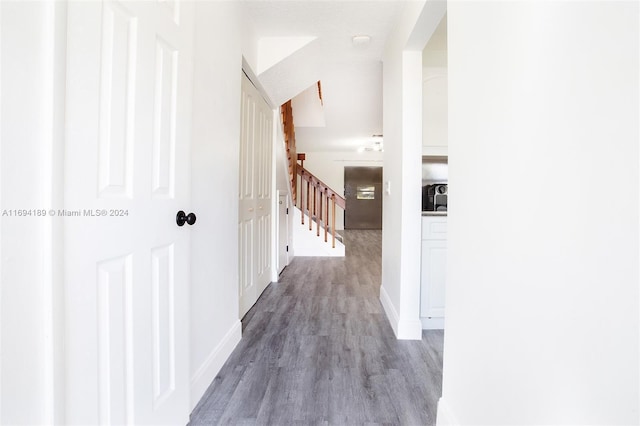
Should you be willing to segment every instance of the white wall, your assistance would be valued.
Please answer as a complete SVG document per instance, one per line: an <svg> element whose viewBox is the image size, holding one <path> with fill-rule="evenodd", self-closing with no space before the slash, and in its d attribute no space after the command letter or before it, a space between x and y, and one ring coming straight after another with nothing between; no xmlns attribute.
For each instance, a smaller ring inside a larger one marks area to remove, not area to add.
<svg viewBox="0 0 640 426"><path fill-rule="evenodd" d="M326 123L323 104L319 95L318 84L315 83L291 99L291 106L294 113L294 118L295 128L299 130L305 127L326 127Z"/></svg>
<svg viewBox="0 0 640 426"><path fill-rule="evenodd" d="M446 2L435 0L408 2L386 47L383 60L383 118L385 144L383 178L391 193L384 196L383 205L382 273L381 301L396 336L403 339L421 339L422 328L419 318L421 223L422 87L422 50L446 11Z"/></svg>
<svg viewBox="0 0 640 426"><path fill-rule="evenodd" d="M304 167L335 191L343 196L344 193L344 168L353 166L356 167L383 167L383 152L372 152L307 152ZM341 208L336 207L336 230L344 230L344 214Z"/></svg>
<svg viewBox="0 0 640 426"><path fill-rule="evenodd" d="M46 209L54 206L60 194L58 171L53 165L62 152L54 152L62 143L61 106L64 102L60 85L64 61L63 13L64 5L40 2L1 2L0 6L1 74L0 91L1 211L19 209ZM61 420L60 401L61 384L55 370L59 357L62 343L54 317L59 314L55 305L60 296L59 265L54 264L59 241L59 222L52 218L0 216L1 278L0 283L0 424L38 424L53 423Z"/></svg>
<svg viewBox="0 0 640 426"><path fill-rule="evenodd" d="M449 33L449 166L450 174L449 247L443 393L438 423L480 424L638 424L639 418L639 186L639 28L638 2L450 2L448 11ZM502 201L497 209L486 209L486 183L500 184Z"/></svg>
<svg viewBox="0 0 640 426"><path fill-rule="evenodd" d="M191 395L192 407L196 404L241 337L241 326L238 316L238 201L241 73L242 66L243 24L240 7L236 2L196 2L196 13L194 84L193 131L192 158L192 210L198 214L197 232L192 232L191 297Z"/></svg>
<svg viewBox="0 0 640 426"><path fill-rule="evenodd" d="M50 52L46 40L48 22L45 8L35 3L27 7L14 3L2 3L2 87L2 135L2 210L35 208L45 198L44 175L39 166L45 165L44 149L51 115L39 101L40 97L52 99L43 70L47 67L46 55ZM1 217L2 242L1 337L2 350L1 377L2 414L1 423L41 423L45 421L44 405L46 397L44 347L44 298L43 289L44 269L41 261L45 254L43 240L44 222L33 218ZM28 161L32 167L22 167ZM33 404L33 409L29 411L29 404Z"/></svg>

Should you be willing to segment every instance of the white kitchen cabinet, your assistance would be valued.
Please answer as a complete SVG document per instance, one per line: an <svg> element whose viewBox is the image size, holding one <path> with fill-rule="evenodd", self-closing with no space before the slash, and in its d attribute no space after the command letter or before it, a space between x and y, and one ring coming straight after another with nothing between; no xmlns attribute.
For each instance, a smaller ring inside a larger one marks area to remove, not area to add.
<svg viewBox="0 0 640 426"><path fill-rule="evenodd" d="M420 315L423 329L444 329L444 318L447 253L447 216L424 216L422 226L422 252L421 275L421 294Z"/></svg>
<svg viewBox="0 0 640 426"><path fill-rule="evenodd" d="M423 127L422 156L448 156L448 123L447 110L448 106L447 75L447 71L446 67L438 68L429 67L424 69L423 91Z"/></svg>

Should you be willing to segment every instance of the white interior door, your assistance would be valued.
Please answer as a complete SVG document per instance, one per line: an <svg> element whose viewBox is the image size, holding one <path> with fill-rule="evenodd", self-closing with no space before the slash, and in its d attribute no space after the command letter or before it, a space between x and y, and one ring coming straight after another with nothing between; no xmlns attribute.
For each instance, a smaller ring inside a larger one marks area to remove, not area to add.
<svg viewBox="0 0 640 426"><path fill-rule="evenodd" d="M272 201L271 181L272 177L273 113L258 91L244 74L242 81L241 122L239 218L239 258L240 268L239 275L240 281L239 285L240 317L244 316L270 282L272 247L271 237Z"/></svg>
<svg viewBox="0 0 640 426"><path fill-rule="evenodd" d="M188 322L189 250L190 226L177 227L176 211L189 209L190 159L192 11L189 4L176 1L151 2L77 1L68 4L65 178L65 232L66 416L69 424L186 424L189 413Z"/></svg>

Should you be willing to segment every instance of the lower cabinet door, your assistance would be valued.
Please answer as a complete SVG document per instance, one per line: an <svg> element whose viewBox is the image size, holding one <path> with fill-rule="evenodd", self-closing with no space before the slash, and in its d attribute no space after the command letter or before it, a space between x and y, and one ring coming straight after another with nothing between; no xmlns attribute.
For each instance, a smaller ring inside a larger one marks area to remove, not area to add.
<svg viewBox="0 0 640 426"><path fill-rule="evenodd" d="M445 299L447 240L422 240L422 260L421 283L421 303L420 316L430 318L444 317Z"/></svg>

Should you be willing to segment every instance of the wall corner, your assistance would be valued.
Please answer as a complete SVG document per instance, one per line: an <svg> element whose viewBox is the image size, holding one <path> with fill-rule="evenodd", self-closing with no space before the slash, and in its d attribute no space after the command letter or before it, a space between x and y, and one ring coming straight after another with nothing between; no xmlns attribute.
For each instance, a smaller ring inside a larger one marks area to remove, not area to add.
<svg viewBox="0 0 640 426"><path fill-rule="evenodd" d="M451 408L443 397L441 397L438 402L437 415L436 426L459 426L460 423L453 413Z"/></svg>
<svg viewBox="0 0 640 426"><path fill-rule="evenodd" d="M383 307L385 313L395 335L398 336L398 329L399 319L398 314L384 286L381 284L380 291L380 300Z"/></svg>

